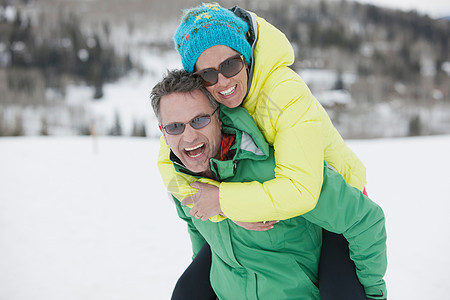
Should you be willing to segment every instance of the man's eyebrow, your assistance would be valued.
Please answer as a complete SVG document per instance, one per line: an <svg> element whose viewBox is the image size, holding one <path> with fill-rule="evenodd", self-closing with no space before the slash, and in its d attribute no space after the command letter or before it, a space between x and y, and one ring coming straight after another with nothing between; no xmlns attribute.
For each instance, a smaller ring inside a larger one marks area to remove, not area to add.
<svg viewBox="0 0 450 300"><path fill-rule="evenodd" d="M211 116L211 114L206 113L202 113L193 118L194 119L198 117L207 116Z"/></svg>
<svg viewBox="0 0 450 300"><path fill-rule="evenodd" d="M176 121L168 123L168 124L183 123L188 123L193 120L199 117L210 116L211 116L211 114L205 113L201 113L192 118L190 120L186 122Z"/></svg>

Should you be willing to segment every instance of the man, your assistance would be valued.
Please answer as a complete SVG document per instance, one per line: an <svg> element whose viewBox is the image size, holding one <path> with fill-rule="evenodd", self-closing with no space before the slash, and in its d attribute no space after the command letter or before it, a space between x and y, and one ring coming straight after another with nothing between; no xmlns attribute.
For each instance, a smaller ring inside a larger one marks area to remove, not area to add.
<svg viewBox="0 0 450 300"><path fill-rule="evenodd" d="M350 255L356 266L359 279L364 288L366 297L372 299L386 299L386 288L383 278L386 268L386 234L382 209L355 188L350 187L338 173L331 170L326 163L323 171L324 181L316 209L304 215L279 222L271 229L263 232L246 230L228 219L215 223L205 220L175 199L178 215L187 222L195 257L206 242L211 246L211 263L210 280L214 291L220 299L320 299L318 285L318 270L323 228L336 233L342 233L349 242ZM239 182L266 181L273 178L275 165L273 148L268 146L253 120L246 110L238 107L233 109L218 105L202 86L201 80L183 71L171 71L152 91L152 104L166 142L171 149L170 158L177 170L192 176L212 178L217 181Z"/></svg>

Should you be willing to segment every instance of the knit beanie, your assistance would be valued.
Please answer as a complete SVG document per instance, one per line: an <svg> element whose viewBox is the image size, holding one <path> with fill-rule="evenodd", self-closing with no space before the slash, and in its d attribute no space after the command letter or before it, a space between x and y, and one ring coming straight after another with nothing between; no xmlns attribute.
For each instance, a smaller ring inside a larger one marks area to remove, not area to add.
<svg viewBox="0 0 450 300"><path fill-rule="evenodd" d="M229 10L223 8L219 5L215 3L213 4L206 4L186 10L181 22L174 35L174 40L176 49L180 55L184 69L189 72L193 72L195 63L202 52L211 47L217 45L224 45L233 49L243 55L247 63L250 63L251 55L251 47L246 37L249 28L247 23Z"/></svg>

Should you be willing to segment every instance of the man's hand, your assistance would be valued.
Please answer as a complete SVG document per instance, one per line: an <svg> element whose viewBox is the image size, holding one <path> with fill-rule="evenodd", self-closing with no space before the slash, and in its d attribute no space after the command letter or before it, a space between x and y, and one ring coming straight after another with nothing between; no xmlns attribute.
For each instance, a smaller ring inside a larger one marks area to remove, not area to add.
<svg viewBox="0 0 450 300"><path fill-rule="evenodd" d="M212 217L222 213L220 206L219 197L219 188L213 185L203 183L196 181L191 184L191 187L198 189L197 193L191 196L184 199L181 203L183 205L194 204L190 211L190 215L191 215L198 219L205 221Z"/></svg>
<svg viewBox="0 0 450 300"><path fill-rule="evenodd" d="M256 222L245 222L233 221L232 219L233 222L239 226L240 226L247 230L260 231L266 231L273 228L275 224L279 222L280 221L276 221Z"/></svg>

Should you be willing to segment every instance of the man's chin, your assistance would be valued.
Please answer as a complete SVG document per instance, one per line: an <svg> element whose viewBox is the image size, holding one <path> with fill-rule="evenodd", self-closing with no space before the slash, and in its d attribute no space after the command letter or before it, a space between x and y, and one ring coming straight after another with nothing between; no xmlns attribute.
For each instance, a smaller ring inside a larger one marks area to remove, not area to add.
<svg viewBox="0 0 450 300"><path fill-rule="evenodd" d="M201 174L205 173L208 168L200 165L198 164L192 164L189 162L185 161L184 164L187 169L192 172L197 174Z"/></svg>
<svg viewBox="0 0 450 300"><path fill-rule="evenodd" d="M202 170L197 170L195 171L191 170L191 171L199 176L204 177L209 177L209 171L208 173L207 169L200 169Z"/></svg>

